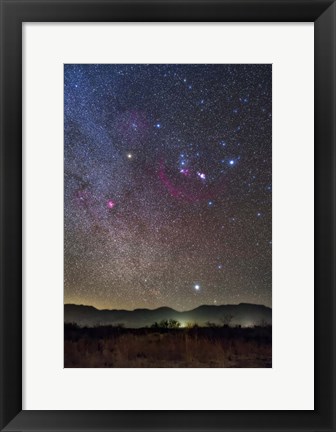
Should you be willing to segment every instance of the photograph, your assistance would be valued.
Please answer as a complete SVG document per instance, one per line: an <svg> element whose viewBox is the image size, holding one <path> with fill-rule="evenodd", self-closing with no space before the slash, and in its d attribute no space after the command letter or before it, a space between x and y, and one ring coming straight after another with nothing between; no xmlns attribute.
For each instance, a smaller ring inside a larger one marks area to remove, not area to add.
<svg viewBox="0 0 336 432"><path fill-rule="evenodd" d="M272 64L64 64L64 368L272 368Z"/></svg>

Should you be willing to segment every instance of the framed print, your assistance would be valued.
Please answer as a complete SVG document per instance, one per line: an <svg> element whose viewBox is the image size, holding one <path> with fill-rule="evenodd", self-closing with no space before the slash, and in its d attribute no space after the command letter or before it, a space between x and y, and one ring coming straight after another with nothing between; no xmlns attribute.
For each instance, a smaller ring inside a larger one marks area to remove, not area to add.
<svg viewBox="0 0 336 432"><path fill-rule="evenodd" d="M154 2L16 2L1 1L2 54L1 73L2 126L1 145L1 430L247 430L335 430L334 397L335 393L334 194L335 98L335 5L333 1L290 2Z"/></svg>
<svg viewBox="0 0 336 432"><path fill-rule="evenodd" d="M64 69L65 136L64 159L64 230L64 292L65 314L64 367L227 367L266 368L272 366L271 285L271 188L271 124L271 65L133 64L65 64Z"/></svg>

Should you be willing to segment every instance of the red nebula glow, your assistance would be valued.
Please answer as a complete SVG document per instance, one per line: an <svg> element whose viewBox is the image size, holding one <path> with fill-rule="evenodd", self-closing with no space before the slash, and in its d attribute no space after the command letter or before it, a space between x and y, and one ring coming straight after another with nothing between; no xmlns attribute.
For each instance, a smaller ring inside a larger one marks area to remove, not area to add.
<svg viewBox="0 0 336 432"><path fill-rule="evenodd" d="M196 202L209 199L214 199L216 194L216 188L212 188L211 190L203 190L198 188L197 192L190 184L189 187L185 184L184 186L175 184L173 182L168 176L165 170L165 166L163 160L160 160L159 166L158 177L170 194L173 197L189 202ZM188 180L190 182L190 176Z"/></svg>

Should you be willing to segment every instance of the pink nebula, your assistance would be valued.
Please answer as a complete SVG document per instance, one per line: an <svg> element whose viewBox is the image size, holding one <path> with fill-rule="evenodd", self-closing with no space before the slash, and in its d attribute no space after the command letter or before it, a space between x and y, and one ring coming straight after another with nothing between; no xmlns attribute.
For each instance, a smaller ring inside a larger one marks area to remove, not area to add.
<svg viewBox="0 0 336 432"><path fill-rule="evenodd" d="M112 200L110 198L107 202L107 207L110 209L114 208L116 203Z"/></svg>
<svg viewBox="0 0 336 432"><path fill-rule="evenodd" d="M180 172L182 174L185 176L189 176L189 169L181 169Z"/></svg>
<svg viewBox="0 0 336 432"><path fill-rule="evenodd" d="M159 164L158 177L170 194L172 196L179 199L189 202L196 202L209 199L213 199L215 196L215 190L203 190L204 184L200 185L200 183L196 182L200 186L195 189L196 184L191 183L192 181L189 176L189 180L185 179L190 183L183 185L179 185L173 182L168 176L165 170L164 160L160 160ZM185 175L187 174L181 173Z"/></svg>

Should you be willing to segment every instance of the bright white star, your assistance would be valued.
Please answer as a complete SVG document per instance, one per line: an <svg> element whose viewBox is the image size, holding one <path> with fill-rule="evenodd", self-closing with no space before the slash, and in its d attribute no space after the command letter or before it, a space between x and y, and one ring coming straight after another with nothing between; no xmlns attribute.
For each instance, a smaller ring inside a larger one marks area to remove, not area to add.
<svg viewBox="0 0 336 432"><path fill-rule="evenodd" d="M204 174L205 173L197 172L198 177L199 177L203 180L207 179L206 178L206 175Z"/></svg>

